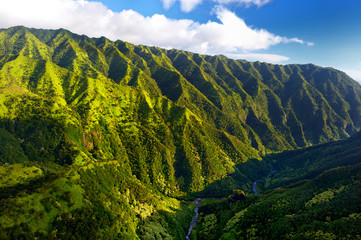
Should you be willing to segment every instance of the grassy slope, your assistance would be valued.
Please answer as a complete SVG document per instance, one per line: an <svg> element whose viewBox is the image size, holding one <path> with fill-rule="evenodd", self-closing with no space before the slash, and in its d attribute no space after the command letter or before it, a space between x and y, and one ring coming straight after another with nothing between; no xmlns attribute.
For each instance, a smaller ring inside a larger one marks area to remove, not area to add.
<svg viewBox="0 0 361 240"><path fill-rule="evenodd" d="M250 180L262 175L268 169L264 163L260 168L257 159L264 153L290 149L346 137L360 128L360 86L342 72L310 65L295 65L283 66L231 60L221 56L210 57L181 51L137 46L119 41L112 42L104 38L93 39L73 34L65 30L49 31L18 27L0 31L0 143L1 181L1 207L1 236L5 238L44 236L66 238L70 232L96 238L113 238L119 236L126 238L183 238L192 211L173 197L182 198L188 193L220 195L240 186L250 189ZM249 159L256 159L246 165L242 164Z"/></svg>

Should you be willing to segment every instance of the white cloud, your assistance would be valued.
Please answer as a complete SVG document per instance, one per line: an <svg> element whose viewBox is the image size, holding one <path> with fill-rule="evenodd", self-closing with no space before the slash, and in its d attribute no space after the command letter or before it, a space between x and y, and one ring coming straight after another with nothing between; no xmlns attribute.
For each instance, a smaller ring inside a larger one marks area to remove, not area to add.
<svg viewBox="0 0 361 240"><path fill-rule="evenodd" d="M168 9L172 7L176 1L177 0L162 0L163 4L163 7L168 10Z"/></svg>
<svg viewBox="0 0 361 240"><path fill-rule="evenodd" d="M285 43L289 43L293 42L301 44L306 44L308 46L314 46L314 42L306 42L297 38L293 38L289 39L284 39L283 43L284 42Z"/></svg>
<svg viewBox="0 0 361 240"><path fill-rule="evenodd" d="M271 2L273 0L213 0L216 2L220 4L238 3L243 4L247 7L252 6L250 5L255 5L259 7L260 7L266 4Z"/></svg>
<svg viewBox="0 0 361 240"><path fill-rule="evenodd" d="M272 63L278 63L286 61L290 60L289 59L288 57L274 54L267 54L253 53L235 54L229 53L231 54L225 54L227 57L235 59L244 59L250 61L258 61Z"/></svg>
<svg viewBox="0 0 361 240"><path fill-rule="evenodd" d="M126 10L119 12L113 12L100 2L90 2L83 0L0 0L0 27L5 28L18 25L22 25L30 27L52 29L64 28L76 33L96 37L104 36L112 40L122 40L136 44L153 45L166 48L174 48L206 54L216 54L241 53L268 48L273 45L292 42L304 44L302 40L295 38L288 38L275 35L263 29L255 29L247 26L243 19L239 18L233 12L218 6L215 11L220 23L210 21L204 24L185 19L175 20L156 14L150 17L146 17L132 10Z"/></svg>
<svg viewBox="0 0 361 240"><path fill-rule="evenodd" d="M196 6L200 4L203 0L179 0L181 5L181 10L184 12L189 12L193 10ZM163 7L167 10L173 6L177 0L161 0L163 3Z"/></svg>
<svg viewBox="0 0 361 240"><path fill-rule="evenodd" d="M221 24L214 22L209 22L198 27L198 36L202 39L206 40L206 38L212 47L213 45L213 51L219 52L221 50L228 52L232 52L241 50L248 51L262 49L266 49L271 46L277 44L294 42L303 44L302 40L295 38L290 39L285 37L277 36L263 29L254 29L246 25L243 19L239 18L232 12L222 7L217 7L215 10L217 17L221 22Z"/></svg>
<svg viewBox="0 0 361 240"><path fill-rule="evenodd" d="M181 10L185 12L189 12L193 10L196 6L202 2L202 0L180 0L181 6Z"/></svg>
<svg viewBox="0 0 361 240"><path fill-rule="evenodd" d="M231 3L237 3L245 5L246 7L250 7L251 5L255 5L259 7L260 7L272 1L273 0L212 0L222 5L225 5ZM179 0L181 5L181 10L185 12L189 12L193 10L197 5L201 4L203 0ZM173 6L177 0L161 0L163 3L163 7L167 10Z"/></svg>

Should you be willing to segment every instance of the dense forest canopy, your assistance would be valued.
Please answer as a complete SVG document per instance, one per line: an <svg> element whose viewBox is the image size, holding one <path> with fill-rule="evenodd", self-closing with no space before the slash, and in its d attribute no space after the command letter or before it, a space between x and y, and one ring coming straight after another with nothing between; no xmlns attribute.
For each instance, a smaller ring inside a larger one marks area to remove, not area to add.
<svg viewBox="0 0 361 240"><path fill-rule="evenodd" d="M361 86L341 71L311 65L279 65L230 59L223 56L206 56L178 50L134 45L120 41L113 42L105 38L90 38L74 34L66 30L44 30L15 27L0 31L0 239L36 238L63 239L184 239L192 217L194 204L187 201L197 197L226 197L237 189L248 196L252 194L253 181L262 178L259 185L260 191L268 194L231 204L227 201L203 202L203 214L193 236L215 238L221 233L224 239L293 237L297 239L304 230L302 226L311 221L314 228L308 232L310 240L317 235L339 237L335 231L339 225L351 224L354 231L359 225L359 168L358 135L343 142L327 143L349 137L361 128ZM325 202L332 204L327 208L320 207L322 215L348 202L351 206L342 213L319 219L320 225L314 223L319 204ZM270 233L260 229L269 227L265 221L290 224L289 231L270 228ZM276 209L272 216L259 219L269 207ZM349 235L356 238L357 234L341 227ZM293 221L301 221L300 227L293 227ZM263 179L274 169L278 169L275 174ZM296 212L289 212L297 202ZM243 226L251 223L251 228L244 230ZM332 176L332 181L322 182ZM284 201L284 205L277 205L279 201ZM255 219L248 223L245 218Z"/></svg>

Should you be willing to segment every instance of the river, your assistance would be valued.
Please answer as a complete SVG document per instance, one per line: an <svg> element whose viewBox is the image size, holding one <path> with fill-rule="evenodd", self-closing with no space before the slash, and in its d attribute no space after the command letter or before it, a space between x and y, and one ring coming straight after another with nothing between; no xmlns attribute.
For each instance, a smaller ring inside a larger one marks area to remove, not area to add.
<svg viewBox="0 0 361 240"><path fill-rule="evenodd" d="M257 195L258 193L257 188L257 184L260 179L259 179L253 182L253 189L254 195Z"/></svg>
<svg viewBox="0 0 361 240"><path fill-rule="evenodd" d="M192 229L196 223L197 219L199 215L198 210L201 203L204 199L203 199L200 198L196 200L196 207L194 208L195 216L193 218L188 231L186 238L186 240L190 240L190 236Z"/></svg>
<svg viewBox="0 0 361 240"><path fill-rule="evenodd" d="M188 231L186 238L186 240L191 240L190 237L191 232L193 228L196 223L197 219L199 215L198 210L201 203L204 199L200 198L199 197L196 201L196 206L194 209L195 215L193 218ZM258 182L262 179L270 176L276 172L277 171L272 165L268 165L274 170L266 176L263 177L258 179L253 182L253 189L254 195L258 195L257 186ZM219 199L223 199L225 198L221 198Z"/></svg>
<svg viewBox="0 0 361 240"><path fill-rule="evenodd" d="M269 177L276 172L278 171L270 164L269 166L272 168L272 172L268 174L268 175L258 179L253 182L253 189L254 195L258 195L257 186L258 182L262 179L268 177Z"/></svg>

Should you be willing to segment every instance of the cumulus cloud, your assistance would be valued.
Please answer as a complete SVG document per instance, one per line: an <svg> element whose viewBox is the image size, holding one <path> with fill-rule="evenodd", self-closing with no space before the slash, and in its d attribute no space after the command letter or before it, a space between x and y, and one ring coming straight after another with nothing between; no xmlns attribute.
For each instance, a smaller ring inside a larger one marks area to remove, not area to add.
<svg viewBox="0 0 361 240"><path fill-rule="evenodd" d="M202 0L180 0L181 6L182 11L187 12L189 12L193 10L196 6L202 2Z"/></svg>
<svg viewBox="0 0 361 240"><path fill-rule="evenodd" d="M269 3L273 0L214 0L214 1L219 3L220 4L238 3L245 5L247 7L252 6L250 5L255 5L259 7L260 7L267 4L268 3Z"/></svg>
<svg viewBox="0 0 361 240"><path fill-rule="evenodd" d="M193 10L196 6L202 2L204 0L179 0L181 5L181 10L185 12L189 12ZM171 7L175 4L176 0L162 0L163 4L163 6L165 9L169 9Z"/></svg>
<svg viewBox="0 0 361 240"><path fill-rule="evenodd" d="M282 43L289 43L293 42L297 43L304 44L303 40L296 38L288 38L275 35L263 29L255 29L248 26L247 25L244 20L236 16L236 14L222 7L217 7L215 11L216 14L221 23L211 22L199 26L198 36L203 39L207 39L210 44L216 52L222 49L226 50L228 52L232 52L241 50L246 51L253 50L266 49L271 46Z"/></svg>
<svg viewBox="0 0 361 240"><path fill-rule="evenodd" d="M168 9L172 7L176 1L177 0L162 0L163 4L163 7L168 10Z"/></svg>
<svg viewBox="0 0 361 240"><path fill-rule="evenodd" d="M100 2L90 2L82 0L0 0L0 27L5 28L18 25L22 25L30 27L52 29L64 28L76 33L96 37L104 36L112 40L121 40L136 44L152 45L170 49L173 48L191 51L204 54L214 54L243 53L268 48L273 45L292 42L300 44L305 44L302 40L295 38L289 38L275 35L263 29L250 28L245 22L234 13L222 7L216 7L215 14L221 22L209 22L201 24L192 20L183 19L177 20L168 18L163 15L156 14L150 17L146 17L132 10L127 10L116 12L110 10Z"/></svg>

